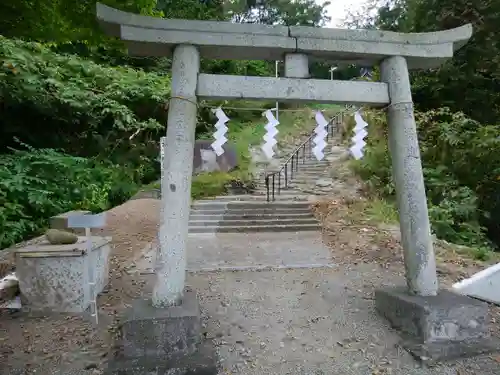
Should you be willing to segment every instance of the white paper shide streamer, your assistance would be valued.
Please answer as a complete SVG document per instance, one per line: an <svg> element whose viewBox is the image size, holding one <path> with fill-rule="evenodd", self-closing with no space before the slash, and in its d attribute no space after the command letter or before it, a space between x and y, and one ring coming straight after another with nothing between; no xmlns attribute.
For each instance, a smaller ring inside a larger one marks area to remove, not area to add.
<svg viewBox="0 0 500 375"><path fill-rule="evenodd" d="M261 148L267 158L271 159L275 155L274 147L277 143L275 138L278 133L276 126L279 125L279 121L275 118L271 110L266 110L263 114L268 120L267 124L265 125L266 133L263 138L265 142Z"/></svg>
<svg viewBox="0 0 500 375"><path fill-rule="evenodd" d="M215 126L216 130L213 135L215 141L211 145L212 149L213 149L217 156L221 156L224 152L224 149L222 147L227 141L225 135L228 129L225 124L229 121L229 119L220 107L213 111L218 120Z"/></svg>
<svg viewBox="0 0 500 375"><path fill-rule="evenodd" d="M318 160L322 160L324 157L323 149L324 150L327 144L325 140L328 133L326 128L328 124L322 113L319 111L315 113L315 118L317 125L314 131L316 135L313 140L315 145L312 150L313 153Z"/></svg>
<svg viewBox="0 0 500 375"><path fill-rule="evenodd" d="M351 138L352 142L352 145L349 150L354 158L358 160L362 158L364 154L364 147L367 145L364 139L368 134L365 128L368 126L368 123L363 120L358 110L354 115L355 120L356 124L353 130L355 135Z"/></svg>

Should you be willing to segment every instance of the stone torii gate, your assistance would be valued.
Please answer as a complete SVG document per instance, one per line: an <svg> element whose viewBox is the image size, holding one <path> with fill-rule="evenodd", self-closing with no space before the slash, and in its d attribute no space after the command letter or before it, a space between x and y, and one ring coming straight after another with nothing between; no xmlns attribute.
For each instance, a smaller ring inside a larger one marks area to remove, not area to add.
<svg viewBox="0 0 500 375"><path fill-rule="evenodd" d="M469 320L483 318L464 314L454 318L455 306L473 306L474 314L485 315L485 308L473 300L438 290L435 261L410 86L408 70L435 68L453 56L454 51L463 46L473 34L471 25L439 32L407 34L372 30L351 30L290 26L277 26L155 18L127 13L98 4L97 17L106 33L124 40L131 56L172 56L172 85L167 127L162 198L163 210L156 264L156 281L153 294L153 307L166 309L179 308L188 298L184 291L192 164L198 99L244 99L295 102L340 103L388 108L389 140L395 182L406 273L407 287L382 290L376 293L377 308L393 325L414 336L419 349L411 348L414 352L423 351L422 356L441 357L440 346L429 348L430 344L445 339L455 344L471 337L482 337L484 326L470 328ZM200 57L211 59L256 60L285 60L285 78L204 74L200 72ZM331 81L310 78L309 64L312 59L370 67L380 64L381 82ZM429 318L428 309L440 311Z"/></svg>

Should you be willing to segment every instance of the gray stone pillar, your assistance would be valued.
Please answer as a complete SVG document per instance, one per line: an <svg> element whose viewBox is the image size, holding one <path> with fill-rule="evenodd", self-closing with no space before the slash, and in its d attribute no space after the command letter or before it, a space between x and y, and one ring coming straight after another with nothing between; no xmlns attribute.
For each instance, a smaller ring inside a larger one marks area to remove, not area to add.
<svg viewBox="0 0 500 375"><path fill-rule="evenodd" d="M381 64L381 80L388 84L391 103L388 109L388 120L389 146L392 158L392 169L395 183L402 241L407 284L410 293L422 296L433 296L437 294L438 288L435 259L430 227L425 189L412 100L407 64L405 58L398 56L386 58Z"/></svg>
<svg viewBox="0 0 500 375"><path fill-rule="evenodd" d="M189 45L178 45L173 53L172 70L171 96L169 108L164 160L164 172L161 184L161 219L159 233L159 245L155 264L156 278L153 293L153 306L158 307L172 306L179 303L183 295L185 280L186 258L186 250L188 231L188 225L191 197L190 198L197 113L197 101L196 94L197 78L199 73L200 57L196 47Z"/></svg>
<svg viewBox="0 0 500 375"><path fill-rule="evenodd" d="M307 54L292 53L294 54L289 54L285 55L285 76L289 78L309 78L310 74L309 73L309 62Z"/></svg>

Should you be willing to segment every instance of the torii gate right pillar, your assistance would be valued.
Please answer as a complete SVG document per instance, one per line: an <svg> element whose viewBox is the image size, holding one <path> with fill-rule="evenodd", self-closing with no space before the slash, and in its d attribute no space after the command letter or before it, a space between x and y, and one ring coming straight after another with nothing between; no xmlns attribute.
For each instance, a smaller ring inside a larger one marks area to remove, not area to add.
<svg viewBox="0 0 500 375"><path fill-rule="evenodd" d="M392 159L392 170L395 183L400 224L401 239L404 253L405 274L409 293L421 296L436 296L438 292L438 285L434 252L428 213L427 202L414 113L407 63L403 56L393 56L383 60L380 67L381 73L381 80L388 85L390 101L387 111L388 123L389 146Z"/></svg>
<svg viewBox="0 0 500 375"><path fill-rule="evenodd" d="M374 295L377 311L389 321L392 326L403 331L405 338L402 345L416 357L427 363L473 355L497 350L498 341L490 338L487 325L488 307L484 302L443 290L439 290L436 269L436 264L430 227L425 189L407 62L403 56L392 56L383 60L380 65L381 81L388 85L390 103L387 110L389 147L392 161L392 169L396 192L407 287L394 287L377 290Z"/></svg>

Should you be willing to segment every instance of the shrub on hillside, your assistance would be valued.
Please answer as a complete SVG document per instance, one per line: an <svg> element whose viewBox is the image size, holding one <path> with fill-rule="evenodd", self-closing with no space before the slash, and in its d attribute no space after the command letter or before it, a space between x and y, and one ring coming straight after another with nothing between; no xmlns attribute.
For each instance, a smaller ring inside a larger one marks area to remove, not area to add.
<svg viewBox="0 0 500 375"><path fill-rule="evenodd" d="M0 95L2 99L2 116L0 116L0 152L5 152L6 147L14 145L13 136L37 148L52 148L63 149L72 155L87 156L105 155L108 159L119 153L123 155L133 148L142 147L150 143L152 136L159 139L159 132L163 133L166 120L166 101L170 93L170 82L169 77L130 68L103 66L77 56L56 54L42 44L0 37ZM131 142L128 137L137 132Z"/></svg>
<svg viewBox="0 0 500 375"><path fill-rule="evenodd" d="M416 113L416 118L432 229L438 237L459 244L478 247L490 245L485 229L489 229L490 239L499 244L500 238L490 235L498 232L500 221L500 198L499 194L500 156L497 151L500 146L500 130L499 126L482 125L468 118L463 113L453 113L446 107L422 113ZM394 197L395 191L392 177L391 164L387 141L387 127L384 114L376 112L367 113L369 128L367 151L364 158L353 165L355 169L373 191L385 197Z"/></svg>
<svg viewBox="0 0 500 375"><path fill-rule="evenodd" d="M100 212L129 198L137 189L133 176L126 172L123 168L108 164L104 164L84 158L74 157L51 149L35 150L30 148L22 151L16 150L10 155L1 155L0 160L0 248L4 248L25 239L29 236L35 234L45 227L49 218L54 215L74 209L89 210L95 212Z"/></svg>

